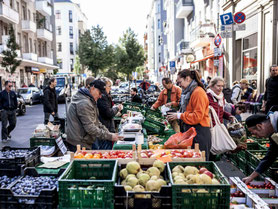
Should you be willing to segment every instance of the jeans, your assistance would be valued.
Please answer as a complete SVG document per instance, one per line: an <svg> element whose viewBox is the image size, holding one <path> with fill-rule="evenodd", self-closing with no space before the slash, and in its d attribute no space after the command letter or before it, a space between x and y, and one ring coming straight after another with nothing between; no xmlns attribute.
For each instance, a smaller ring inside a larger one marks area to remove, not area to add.
<svg viewBox="0 0 278 209"><path fill-rule="evenodd" d="M44 124L46 124L50 121L49 120L51 114L52 116L54 119L54 120L58 118L58 113L55 113L54 117L51 113L49 113L45 112L44 115L45 120L44 118Z"/></svg>
<svg viewBox="0 0 278 209"><path fill-rule="evenodd" d="M2 140L5 139L7 139L8 136L16 126L16 110L2 110L1 114L2 126ZM9 121L9 125L7 128L8 123Z"/></svg>
<svg viewBox="0 0 278 209"><path fill-rule="evenodd" d="M92 148L92 150L112 150L112 141L105 140L95 139L97 140L93 143Z"/></svg>

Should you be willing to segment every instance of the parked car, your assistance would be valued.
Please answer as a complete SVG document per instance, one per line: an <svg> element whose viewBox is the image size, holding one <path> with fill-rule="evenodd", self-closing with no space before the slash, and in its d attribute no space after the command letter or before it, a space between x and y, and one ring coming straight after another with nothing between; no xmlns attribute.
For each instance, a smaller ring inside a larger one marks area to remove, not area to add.
<svg viewBox="0 0 278 209"><path fill-rule="evenodd" d="M36 87L29 87L25 88L19 88L18 90L18 94L21 95L27 104L32 105L35 103L40 103L41 101L41 91Z"/></svg>

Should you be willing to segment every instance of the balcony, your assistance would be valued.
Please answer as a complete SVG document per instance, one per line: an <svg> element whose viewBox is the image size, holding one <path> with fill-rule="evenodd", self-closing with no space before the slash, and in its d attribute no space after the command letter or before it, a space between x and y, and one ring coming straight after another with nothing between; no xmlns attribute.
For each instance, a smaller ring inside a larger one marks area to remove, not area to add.
<svg viewBox="0 0 278 209"><path fill-rule="evenodd" d="M33 53L23 53L22 55L23 59L35 61L39 60L38 59L37 54Z"/></svg>
<svg viewBox="0 0 278 209"><path fill-rule="evenodd" d="M37 38L41 39L45 41L52 41L53 39L52 32L49 31L45 29L37 29Z"/></svg>
<svg viewBox="0 0 278 209"><path fill-rule="evenodd" d="M208 23L204 24L200 23L196 28L191 31L190 36L190 47L193 48L204 47L208 45L212 42L214 38L216 33L215 31L214 24L212 23Z"/></svg>
<svg viewBox="0 0 278 209"><path fill-rule="evenodd" d="M193 0L179 0L179 1L176 6L176 18L185 18L192 12L194 8L193 4Z"/></svg>
<svg viewBox="0 0 278 209"><path fill-rule="evenodd" d="M53 63L54 63L52 58L46 57L38 57L38 62L45 63L46 64L53 65Z"/></svg>
<svg viewBox="0 0 278 209"><path fill-rule="evenodd" d="M0 20L2 20L2 21L7 23L18 24L19 22L19 16L18 12L17 12L14 10L10 8L10 7L3 3L0 3Z"/></svg>
<svg viewBox="0 0 278 209"><path fill-rule="evenodd" d="M42 15L46 16L50 16L52 15L52 11L51 6L47 0L36 0L36 10L39 11Z"/></svg>
<svg viewBox="0 0 278 209"><path fill-rule="evenodd" d="M183 55L192 54L193 52L191 48L190 47L190 42L188 41L181 40L181 41L177 43L178 54L180 55L183 54Z"/></svg>
<svg viewBox="0 0 278 209"><path fill-rule="evenodd" d="M26 20L22 20L22 31L27 32L31 32L35 33L36 31L36 23L32 21Z"/></svg>

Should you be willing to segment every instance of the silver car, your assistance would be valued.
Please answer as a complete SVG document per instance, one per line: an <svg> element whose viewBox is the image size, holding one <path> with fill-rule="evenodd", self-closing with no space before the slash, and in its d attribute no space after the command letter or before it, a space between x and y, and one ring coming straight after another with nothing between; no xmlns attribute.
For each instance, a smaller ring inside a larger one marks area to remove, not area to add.
<svg viewBox="0 0 278 209"><path fill-rule="evenodd" d="M41 94L40 90L36 87L27 87L25 88L19 88L18 90L18 94L21 95L27 104L32 105L35 103L40 103L41 101Z"/></svg>

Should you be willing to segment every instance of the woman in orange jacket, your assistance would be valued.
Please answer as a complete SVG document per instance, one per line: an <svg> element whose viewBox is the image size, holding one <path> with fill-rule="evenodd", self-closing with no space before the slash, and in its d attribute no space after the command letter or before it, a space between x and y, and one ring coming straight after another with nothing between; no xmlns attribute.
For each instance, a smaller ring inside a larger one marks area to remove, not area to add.
<svg viewBox="0 0 278 209"><path fill-rule="evenodd" d="M209 101L205 92L203 83L200 81L199 74L194 70L185 69L179 72L178 75L177 81L179 85L182 89L180 113L172 113L166 118L170 121L178 119L182 120L181 121L181 132L186 132L190 127L195 127L197 134L193 141L193 145L197 142L200 146L200 150L206 152L206 158L208 161L211 147L211 134L210 129L209 106Z"/></svg>

